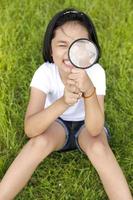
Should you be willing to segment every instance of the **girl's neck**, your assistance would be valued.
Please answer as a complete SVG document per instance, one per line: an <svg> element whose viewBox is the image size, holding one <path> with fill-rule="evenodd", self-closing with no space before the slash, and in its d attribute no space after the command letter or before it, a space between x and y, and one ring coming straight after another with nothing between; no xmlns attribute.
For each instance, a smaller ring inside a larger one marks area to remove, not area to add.
<svg viewBox="0 0 133 200"><path fill-rule="evenodd" d="M61 80L62 81L64 85L66 85L66 81L67 81L68 74L64 74L59 71L60 76Z"/></svg>

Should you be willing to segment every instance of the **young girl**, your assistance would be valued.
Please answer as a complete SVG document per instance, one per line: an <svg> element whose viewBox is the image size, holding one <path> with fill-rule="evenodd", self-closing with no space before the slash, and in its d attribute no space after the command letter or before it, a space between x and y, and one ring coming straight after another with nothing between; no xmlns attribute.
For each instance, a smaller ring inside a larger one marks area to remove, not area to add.
<svg viewBox="0 0 133 200"><path fill-rule="evenodd" d="M50 154L55 151L65 151L75 149L77 148L86 154L88 158L97 171L107 194L110 200L132 200L131 194L128 187L126 180L108 144L107 138L109 135L107 130L104 126L104 110L105 80L105 73L103 69L98 63L93 65L91 68L85 70L75 68L70 62L68 58L68 49L72 42L80 38L86 38L93 41L99 50L100 52L100 49L96 33L93 23L87 15L74 9L67 9L56 14L50 22L45 33L43 53L45 63L40 66L36 71L31 82L31 91L29 103L25 118L25 133L30 138L28 142L23 148L8 170L0 184L0 200L9 200L14 198L17 194L26 184L39 164Z"/></svg>

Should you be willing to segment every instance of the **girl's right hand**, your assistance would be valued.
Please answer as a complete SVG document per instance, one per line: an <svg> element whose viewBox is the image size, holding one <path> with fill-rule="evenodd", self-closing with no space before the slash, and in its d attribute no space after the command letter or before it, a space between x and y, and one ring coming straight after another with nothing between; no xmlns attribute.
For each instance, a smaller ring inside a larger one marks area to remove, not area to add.
<svg viewBox="0 0 133 200"><path fill-rule="evenodd" d="M75 85L72 85L67 83L65 86L64 92L64 96L62 97L64 97L64 101L67 105L71 106L77 102L79 98L80 99L82 96L82 94L79 90Z"/></svg>

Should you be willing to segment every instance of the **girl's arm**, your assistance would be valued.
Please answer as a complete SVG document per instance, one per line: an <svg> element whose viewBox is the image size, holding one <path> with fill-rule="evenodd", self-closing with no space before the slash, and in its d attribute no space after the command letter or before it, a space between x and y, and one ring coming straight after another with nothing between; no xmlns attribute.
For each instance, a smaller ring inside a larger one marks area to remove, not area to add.
<svg viewBox="0 0 133 200"><path fill-rule="evenodd" d="M97 97L96 92L95 94L94 92L92 96L88 98L84 98L85 110L85 124L88 131L91 135L96 136L101 133L102 130L104 126L104 96L102 95L98 95Z"/></svg>
<svg viewBox="0 0 133 200"><path fill-rule="evenodd" d="M37 89L32 87L31 90L30 99L25 117L24 127L26 135L29 137L34 137L43 133L55 120L56 119L73 104L76 103L76 102L80 95L74 94L68 91L67 87L65 87L64 95L53 103L52 105L46 108L44 108L46 98L46 94L40 90Z"/></svg>
<svg viewBox="0 0 133 200"><path fill-rule="evenodd" d="M85 70L81 69L74 69L76 68L72 69L72 73L68 76L68 78L67 82L77 86L79 89L84 95L85 96L89 96L93 93L94 94L91 97L87 98L84 98L85 110L85 124L88 131L91 135L96 136L101 133L102 128L103 130L104 122L104 96L102 95L98 95L97 97L96 93L94 93L92 92L94 91L94 86L92 82L87 74Z"/></svg>
<svg viewBox="0 0 133 200"><path fill-rule="evenodd" d="M24 126L25 132L28 137L33 137L39 135L47 129L52 122L68 108L68 106L63 100L63 98L58 99L57 101L47 108L44 108L46 98L46 94L39 90L35 88L31 88L31 92L30 99L25 117Z"/></svg>

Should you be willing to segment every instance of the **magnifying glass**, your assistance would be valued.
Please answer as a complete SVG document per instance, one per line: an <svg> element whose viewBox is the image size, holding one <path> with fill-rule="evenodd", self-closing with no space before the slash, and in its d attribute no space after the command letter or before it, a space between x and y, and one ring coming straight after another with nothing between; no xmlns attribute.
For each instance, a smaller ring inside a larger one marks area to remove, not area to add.
<svg viewBox="0 0 133 200"><path fill-rule="evenodd" d="M97 46L91 41L85 38L81 38L79 39L74 41L70 46L68 52L68 56L70 61L75 67L85 69L90 67L97 62L99 54L99 52Z"/></svg>

